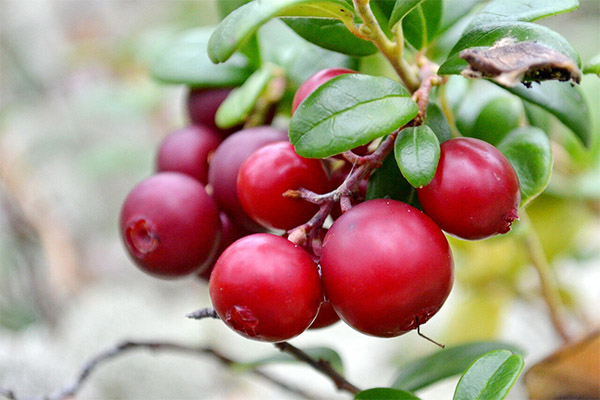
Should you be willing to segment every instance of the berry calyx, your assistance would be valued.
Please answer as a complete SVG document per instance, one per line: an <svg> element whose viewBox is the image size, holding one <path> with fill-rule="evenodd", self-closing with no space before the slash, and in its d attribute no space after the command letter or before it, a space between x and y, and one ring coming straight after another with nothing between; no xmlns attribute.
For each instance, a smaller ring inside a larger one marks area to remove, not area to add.
<svg viewBox="0 0 600 400"><path fill-rule="evenodd" d="M206 192L202 184L190 177L179 173L163 172L146 179L134 187L127 197L122 207L120 219L120 225L122 238L130 255L142 271L161 278L173 278L185 276L202 268L214 255L220 239L220 224L217 207L212 199Z"/></svg>
<svg viewBox="0 0 600 400"><path fill-rule="evenodd" d="M265 146L252 153L244 162L240 168L237 181L237 192L241 203L245 211L251 218L265 227L288 230L308 221L318 210L318 205L296 198L284 197L285 192L302 188L310 190L316 193L326 193L331 187L330 181L326 171L320 160L303 158L296 153L292 144L288 142L277 142Z"/></svg>
<svg viewBox="0 0 600 400"><path fill-rule="evenodd" d="M290 339L305 331L314 320L323 297L317 266L307 252L285 239L271 234L252 234L236 241L226 249L217 261L210 278L209 289L211 300L218 315L229 327L241 335L251 339L270 342L278 342Z"/></svg>
<svg viewBox="0 0 600 400"><path fill-rule="evenodd" d="M444 303L451 290L453 279L453 261L448 243L443 233L431 219L417 209L399 201L379 199L366 201L352 208L333 223L324 240L320 263L323 283L326 295L340 318L355 329L369 335L384 337L398 336L418 327L434 315Z"/></svg>
<svg viewBox="0 0 600 400"><path fill-rule="evenodd" d="M427 186L417 189L418 197L423 209L444 231L463 239L476 240L508 232L513 221L519 217L517 212L520 201L520 188L518 178L512 166L506 157L492 145L479 139L469 138L455 138L442 143L439 162L434 178Z"/></svg>

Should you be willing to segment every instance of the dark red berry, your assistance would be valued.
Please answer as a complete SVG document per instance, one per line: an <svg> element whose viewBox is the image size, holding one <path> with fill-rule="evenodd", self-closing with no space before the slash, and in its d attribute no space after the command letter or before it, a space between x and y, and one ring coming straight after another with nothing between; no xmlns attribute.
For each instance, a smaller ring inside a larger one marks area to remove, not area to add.
<svg viewBox="0 0 600 400"><path fill-rule="evenodd" d="M127 197L121 210L120 227L123 240L132 258L143 271L160 278L173 278L188 275L200 269L214 254L218 246L220 235L220 224L218 210L213 200L206 192L202 184L190 177L179 173L163 172L146 179L134 187Z"/></svg>
<svg viewBox="0 0 600 400"><path fill-rule="evenodd" d="M174 132L165 137L159 147L157 158L157 170L160 172L170 171L183 173L192 177L204 184L208 182L208 162L209 158L221 142L221 138L216 132L209 128L201 126L190 126Z"/></svg>
<svg viewBox="0 0 600 400"><path fill-rule="evenodd" d="M227 247L237 240L252 233L253 233L234 223L226 213L222 212L221 211L220 216L222 231L220 243L215 256L209 266L201 271L198 276L206 281L208 281L215 263L217 259Z"/></svg>
<svg viewBox="0 0 600 400"><path fill-rule="evenodd" d="M352 208L333 223L325 238L320 261L323 284L327 297L340 317L352 327L366 334L382 337L398 336L424 323L440 309L451 290L453 279L453 261L446 237L433 221L419 210L399 201L379 199L364 202Z"/></svg>
<svg viewBox="0 0 600 400"><path fill-rule="evenodd" d="M259 231L265 229L246 215L239 200L237 192L237 177L241 165L254 151L267 144L278 141L287 140L287 133L268 126L261 126L240 131L228 137L217 149L213 155L209 169L209 182L213 188L213 196L220 209L226 212L236 223L251 231Z"/></svg>
<svg viewBox="0 0 600 400"><path fill-rule="evenodd" d="M303 100L320 86L324 83L337 76L349 73L356 73L356 71L343 68L331 68L327 69L324 69L312 75L300 86L295 95L292 104L292 115Z"/></svg>
<svg viewBox="0 0 600 400"><path fill-rule="evenodd" d="M222 131L216 126L215 119L216 112L221 104L233 89L230 88L192 88L189 92L186 103L189 117L192 124L204 126L208 127L226 134L231 133L232 132Z"/></svg>
<svg viewBox="0 0 600 400"><path fill-rule="evenodd" d="M240 167L237 183L238 196L245 211L253 220L268 228L288 230L308 221L318 210L318 205L297 198L283 197L286 191L304 188L317 193L325 193L330 190L331 186L329 178L320 160L300 157L295 151L292 144L288 142L277 142L265 146L252 153Z"/></svg>
<svg viewBox="0 0 600 400"><path fill-rule="evenodd" d="M323 297L317 266L307 252L283 238L270 234L254 234L240 239L227 248L219 258L213 270L209 284L209 291L213 305L220 318L231 328L247 338L271 342L278 342L290 339L302 333L314 320Z"/></svg>
<svg viewBox="0 0 600 400"><path fill-rule="evenodd" d="M333 307L329 301L324 301L320 307L316 318L313 322L308 329L319 329L327 327L334 324L340 320L339 316L338 316Z"/></svg>
<svg viewBox="0 0 600 400"><path fill-rule="evenodd" d="M417 189L418 197L424 211L445 231L460 238L473 240L486 238L496 234L509 232L512 221L518 218L517 210L520 202L520 190L518 178L512 166L505 156L493 146L481 140L472 138L455 138L442 143L439 163L434 178L427 186Z"/></svg>

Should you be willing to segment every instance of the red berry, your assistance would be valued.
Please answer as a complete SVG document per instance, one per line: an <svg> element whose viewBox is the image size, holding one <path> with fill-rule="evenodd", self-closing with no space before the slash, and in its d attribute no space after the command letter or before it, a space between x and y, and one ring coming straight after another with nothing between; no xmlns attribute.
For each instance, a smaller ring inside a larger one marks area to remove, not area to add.
<svg viewBox="0 0 600 400"><path fill-rule="evenodd" d="M157 158L157 170L160 172L168 171L179 172L190 176L205 184L208 182L208 160L211 155L216 149L221 141L221 137L215 132L207 127L199 126L190 126L174 132L165 137L159 147Z"/></svg>
<svg viewBox="0 0 600 400"><path fill-rule="evenodd" d="M123 240L132 258L143 271L160 278L172 278L184 276L195 272L211 259L218 245L220 234L220 225L217 207L212 199L206 192L202 184L192 178L179 173L163 172L146 179L134 187L127 197L121 210L120 227Z"/></svg>
<svg viewBox="0 0 600 400"><path fill-rule="evenodd" d="M241 165L254 151L267 144L278 141L287 140L287 134L268 126L263 126L242 130L228 137L217 149L213 155L209 169L209 182L213 188L213 196L219 207L224 211L238 224L251 231L259 231L264 229L245 214L242 208L237 192L237 177Z"/></svg>
<svg viewBox="0 0 600 400"><path fill-rule="evenodd" d="M500 233L509 232L512 221L518 218L517 210L520 202L520 190L518 178L513 168L504 155L493 146L481 140L472 138L455 138L442 143L439 163L434 178L427 186L417 189L418 197L424 211L445 231L464 239L482 239Z"/></svg>
<svg viewBox="0 0 600 400"><path fill-rule="evenodd" d="M226 134L232 133L228 131L222 131L216 126L215 119L216 112L221 104L233 89L230 88L192 88L189 92L186 103L189 117L191 122L196 125L206 126L226 135Z"/></svg>
<svg viewBox="0 0 600 400"><path fill-rule="evenodd" d="M240 239L227 248L217 261L212 273L209 284L209 291L213 305L220 318L231 328L245 337L257 340L272 342L285 341L302 333L314 320L323 297L317 266L307 252L283 238L270 234L254 234Z"/></svg>
<svg viewBox="0 0 600 400"><path fill-rule="evenodd" d="M379 199L364 202L352 208L333 223L325 238L320 261L323 284L327 297L340 317L352 327L366 334L382 337L398 336L424 323L440 309L450 292L453 280L453 262L448 243L444 235L434 222L419 210L399 201Z"/></svg>
<svg viewBox="0 0 600 400"><path fill-rule="evenodd" d="M220 216L222 234L219 246L215 256L209 266L201 271L198 276L206 281L208 281L215 263L217 259L227 247L237 240L252 233L253 233L234 223L226 213L222 212L221 211Z"/></svg>
<svg viewBox="0 0 600 400"><path fill-rule="evenodd" d="M322 302L320 307L316 319L312 323L308 329L320 329L334 324L340 320L339 316L338 316L333 307L329 301Z"/></svg>
<svg viewBox="0 0 600 400"><path fill-rule="evenodd" d="M293 99L292 106L292 115L303 100L320 86L331 79L342 74L352 73L356 73L356 71L343 68L327 68L329 69L324 69L312 75L304 82L302 84L297 91Z"/></svg>
<svg viewBox="0 0 600 400"><path fill-rule="evenodd" d="M286 191L303 188L319 193L326 193L330 188L330 181L321 161L317 159L307 159L299 156L295 151L292 144L288 142L277 142L265 146L252 153L241 166L238 176L237 185L238 195L244 209L249 216L265 227L288 230L308 221L318 210L318 205L299 199L282 196Z"/></svg>

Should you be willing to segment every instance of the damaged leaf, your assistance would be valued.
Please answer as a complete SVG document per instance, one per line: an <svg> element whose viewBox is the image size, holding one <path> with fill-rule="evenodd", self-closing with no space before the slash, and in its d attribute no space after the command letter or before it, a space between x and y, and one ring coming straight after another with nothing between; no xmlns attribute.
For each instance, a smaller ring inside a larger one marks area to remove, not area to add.
<svg viewBox="0 0 600 400"><path fill-rule="evenodd" d="M504 38L489 48L469 48L461 51L459 56L468 62L469 66L461 72L463 76L471 78L489 78L504 86L513 87L522 82L528 87L534 82L538 82L546 80L572 81L580 84L581 73L573 60L545 45L531 41L516 42L508 38Z"/></svg>

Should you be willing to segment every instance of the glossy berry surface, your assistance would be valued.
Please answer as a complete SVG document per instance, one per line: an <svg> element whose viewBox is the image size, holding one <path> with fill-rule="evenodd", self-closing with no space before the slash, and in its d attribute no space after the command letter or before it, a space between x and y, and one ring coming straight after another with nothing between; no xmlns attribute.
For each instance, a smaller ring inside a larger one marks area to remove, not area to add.
<svg viewBox="0 0 600 400"><path fill-rule="evenodd" d="M268 228L283 229L288 230L308 221L318 210L318 206L301 199L282 196L286 191L304 188L317 193L325 193L330 190L331 184L329 178L320 160L300 157L295 151L292 144L288 142L277 142L265 146L252 153L240 167L237 183L237 192L242 205L247 214L255 221Z"/></svg>
<svg viewBox="0 0 600 400"><path fill-rule="evenodd" d="M179 173L163 172L146 179L134 187L127 197L121 210L120 223L121 235L129 253L140 269L152 275L163 278L174 278L184 276L197 271L213 256L219 243L220 233L219 213L213 200L206 192L203 185L191 177Z"/></svg>
<svg viewBox="0 0 600 400"><path fill-rule="evenodd" d="M329 301L326 301L321 304L316 319L312 323L308 329L319 329L327 327L332 325L339 321L340 319L333 307Z"/></svg>
<svg viewBox="0 0 600 400"><path fill-rule="evenodd" d="M455 138L442 143L439 163L433 180L426 186L416 190L423 209L443 230L460 238L473 240L486 238L496 234L508 232L513 221L518 218L517 210L520 202L520 190L518 178L510 163L502 153L493 146L481 140L472 138Z"/></svg>
<svg viewBox="0 0 600 400"><path fill-rule="evenodd" d="M215 130L219 130L215 122L215 116L219 107L232 90L231 88L191 88L187 97L186 104L189 117L192 124L206 126ZM221 133L228 133L225 131L221 131Z"/></svg>
<svg viewBox="0 0 600 400"><path fill-rule="evenodd" d="M270 234L254 234L240 239L227 248L219 258L213 270L209 284L209 291L213 305L221 320L238 333L250 339L272 342L279 342L295 337L307 329L314 319L323 297L317 266L307 252L283 238Z"/></svg>
<svg viewBox="0 0 600 400"><path fill-rule="evenodd" d="M227 247L237 240L253 233L234 223L226 213L222 212L220 213L221 231L221 239L215 256L207 268L201 270L198 276L206 281L208 281L215 263L217 259Z"/></svg>
<svg viewBox="0 0 600 400"><path fill-rule="evenodd" d="M237 177L241 165L254 151L267 144L288 139L286 133L268 126L261 126L240 131L230 136L222 142L213 155L209 169L209 182L213 188L213 196L220 209L226 212L234 222L249 230L258 231L265 229L250 218L244 211L237 194Z"/></svg>
<svg viewBox="0 0 600 400"><path fill-rule="evenodd" d="M303 100L320 86L324 83L337 76L349 73L358 73L355 71L343 68L327 68L329 69L324 69L310 76L298 89L293 99L292 106L292 115Z"/></svg>
<svg viewBox="0 0 600 400"><path fill-rule="evenodd" d="M399 201L380 199L364 202L352 208L333 223L325 238L320 261L323 284L327 297L340 317L353 328L366 334L382 337L398 336L424 323L440 309L450 292L453 280L453 261L447 240L442 232L433 221L419 210Z"/></svg>
<svg viewBox="0 0 600 400"><path fill-rule="evenodd" d="M162 172L170 171L183 173L192 177L204 184L208 181L209 158L221 142L221 137L216 132L209 128L201 126L190 126L173 132L164 138L159 147L156 163L157 171Z"/></svg>

